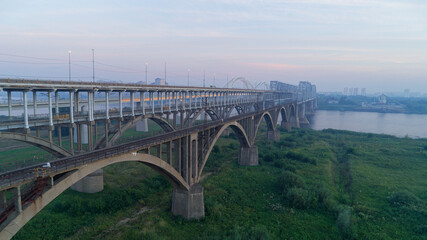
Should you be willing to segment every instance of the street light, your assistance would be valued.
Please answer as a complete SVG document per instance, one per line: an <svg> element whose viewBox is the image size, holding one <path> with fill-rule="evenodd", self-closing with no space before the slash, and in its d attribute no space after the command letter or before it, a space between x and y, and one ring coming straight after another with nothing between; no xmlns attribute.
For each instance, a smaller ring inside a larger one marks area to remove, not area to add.
<svg viewBox="0 0 427 240"><path fill-rule="evenodd" d="M70 58L71 54L71 50L68 51L69 57L69 82L71 82L71 56Z"/></svg>

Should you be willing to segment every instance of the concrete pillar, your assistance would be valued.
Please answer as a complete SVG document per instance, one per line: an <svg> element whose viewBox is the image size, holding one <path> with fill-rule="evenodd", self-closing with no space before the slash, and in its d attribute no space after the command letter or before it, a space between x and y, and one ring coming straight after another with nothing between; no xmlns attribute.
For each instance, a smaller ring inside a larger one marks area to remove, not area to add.
<svg viewBox="0 0 427 240"><path fill-rule="evenodd" d="M49 120L49 125L52 126L53 126L53 122L52 109L52 91L48 91L48 104Z"/></svg>
<svg viewBox="0 0 427 240"><path fill-rule="evenodd" d="M4 190L0 192L0 210L6 209L7 207L7 201L6 190Z"/></svg>
<svg viewBox="0 0 427 240"><path fill-rule="evenodd" d="M281 121L281 127L286 129L287 131L291 131L291 126L290 122Z"/></svg>
<svg viewBox="0 0 427 240"><path fill-rule="evenodd" d="M135 116L135 111L134 96L134 92L132 92L134 91L130 92L130 97L131 111L131 115L134 116Z"/></svg>
<svg viewBox="0 0 427 240"><path fill-rule="evenodd" d="M189 108L191 111L192 107L192 91L190 91L188 92L189 96Z"/></svg>
<svg viewBox="0 0 427 240"><path fill-rule="evenodd" d="M109 117L109 93L107 90L105 93L105 97L106 107L105 105L106 118L108 121Z"/></svg>
<svg viewBox="0 0 427 240"><path fill-rule="evenodd" d="M74 114L73 105L73 92L69 92L69 99L70 111L69 109L70 123L73 124L74 122L74 116L73 112Z"/></svg>
<svg viewBox="0 0 427 240"><path fill-rule="evenodd" d="M123 110L122 103L123 95L122 97L123 92L121 90L119 93L119 110L120 118L123 118Z"/></svg>
<svg viewBox="0 0 427 240"><path fill-rule="evenodd" d="M19 186L15 188L14 189L16 198L15 199L15 211L17 211L19 213L23 212L22 211L21 193L21 191L20 186Z"/></svg>
<svg viewBox="0 0 427 240"><path fill-rule="evenodd" d="M87 130L88 134L88 150L91 151L93 150L93 127L92 123L88 123L87 127L88 131Z"/></svg>
<svg viewBox="0 0 427 240"><path fill-rule="evenodd" d="M58 136L59 146L62 147L62 131L61 131L62 129L61 125L59 125L57 126Z"/></svg>
<svg viewBox="0 0 427 240"><path fill-rule="evenodd" d="M102 169L98 169L80 180L73 185L71 187L72 190L85 193L96 193L102 191L104 186L103 185L103 171Z"/></svg>
<svg viewBox="0 0 427 240"><path fill-rule="evenodd" d="M7 91L8 99L8 109L9 119L13 118L12 117L12 102L11 91Z"/></svg>
<svg viewBox="0 0 427 240"><path fill-rule="evenodd" d="M28 109L27 105L28 107L27 100L27 91L23 91L23 95L24 109L24 123L25 129L29 129L28 114Z"/></svg>
<svg viewBox="0 0 427 240"><path fill-rule="evenodd" d="M163 113L163 109L164 99L163 94L164 96L164 92L160 92L158 91L157 93L158 99L160 102L160 112Z"/></svg>
<svg viewBox="0 0 427 240"><path fill-rule="evenodd" d="M169 92L168 94L169 100L169 112L171 112L172 108L173 94L173 92Z"/></svg>
<svg viewBox="0 0 427 240"><path fill-rule="evenodd" d="M136 131L141 132L148 132L148 122L146 118L142 119L142 120L137 122L136 125Z"/></svg>
<svg viewBox="0 0 427 240"><path fill-rule="evenodd" d="M155 109L154 96L154 92L150 92L151 101L152 113L153 115L155 113Z"/></svg>
<svg viewBox="0 0 427 240"><path fill-rule="evenodd" d="M203 187L198 183L191 185L190 190L180 189L175 188L173 191L172 202L172 213L175 215L179 215L188 220L193 219L200 219L205 216L203 194Z"/></svg>
<svg viewBox="0 0 427 240"><path fill-rule="evenodd" d="M33 111L35 117L37 114L37 96L36 91L33 91Z"/></svg>
<svg viewBox="0 0 427 240"><path fill-rule="evenodd" d="M80 109L79 102L79 92L77 91L75 92L74 93L74 98L75 102L74 100L75 104L75 110L76 114L79 114Z"/></svg>
<svg viewBox="0 0 427 240"><path fill-rule="evenodd" d="M58 91L55 91L55 111L56 111L55 115L58 116L59 116L59 108L58 95Z"/></svg>
<svg viewBox="0 0 427 240"><path fill-rule="evenodd" d="M258 165L258 150L257 146L253 146L249 147L240 147L238 158L238 162L240 165L247 166L253 166Z"/></svg>
<svg viewBox="0 0 427 240"><path fill-rule="evenodd" d="M144 92L140 92L140 102L142 109L142 114L145 115L145 90Z"/></svg>
<svg viewBox="0 0 427 240"><path fill-rule="evenodd" d="M105 146L106 148L108 143L109 137L109 120L107 120L104 122L104 126L105 142Z"/></svg>
<svg viewBox="0 0 427 240"><path fill-rule="evenodd" d="M73 130L74 130L71 124L69 127L69 135L70 147L70 151L73 155L74 153L74 145Z"/></svg>
<svg viewBox="0 0 427 240"><path fill-rule="evenodd" d="M278 142L280 139L280 133L277 129L275 130L268 130L267 133L267 140L269 141L273 141Z"/></svg>

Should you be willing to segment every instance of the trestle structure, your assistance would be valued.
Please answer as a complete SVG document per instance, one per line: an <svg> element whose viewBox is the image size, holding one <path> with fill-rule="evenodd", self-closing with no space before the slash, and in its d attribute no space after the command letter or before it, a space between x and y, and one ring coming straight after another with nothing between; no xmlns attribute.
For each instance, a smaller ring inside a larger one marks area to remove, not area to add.
<svg viewBox="0 0 427 240"><path fill-rule="evenodd" d="M74 83L83 85L78 87L72 84L66 84L62 87L53 84L54 90L35 87L26 91L48 91L48 113L46 121L42 117L36 122L24 115L23 124L17 122L22 120L10 117L7 124L2 122L0 126L10 131L0 132L0 136L28 142L49 151L62 158L50 162L48 167L42 164L15 170L0 174L0 195L2 200L0 206L0 239L9 239L29 220L57 196L70 187L76 190L90 193L102 190L102 168L118 162L135 161L145 164L162 174L173 186L171 210L173 214L182 216L187 219L198 219L204 217L203 188L200 182L204 167L213 148L219 137L225 132L230 130L234 132L240 144L238 156L238 164L246 166L258 166L258 149L254 141L262 121L267 124L267 140L279 141L278 125L289 130L293 127L299 127L301 118L305 117L305 112L314 110L313 104L314 98L294 99L292 93L272 91L171 87L97 85ZM114 144L126 130L149 118L163 129L163 134L118 145ZM10 95L25 83L0 80L0 86ZM71 143L69 150L62 148L61 140L55 145L52 140L60 138L65 134L59 133L63 128L67 129ZM62 119L60 95L56 92L67 91L68 117ZM48 140L41 139L39 131L47 126ZM33 101L34 112L40 111L40 104ZM99 93L105 94L100 103L95 95ZM51 94L55 93L55 108L53 108ZM34 193L29 200L22 201L30 192ZM47 183L43 188L37 187L39 182ZM117 94L117 101L113 103L111 96ZM8 99L9 112L14 105ZM97 111L97 105L103 105L103 111ZM306 109L302 115L297 111L301 108ZM36 131L36 137L29 136ZM36 93L33 99L39 99ZM87 94L85 100L82 93Z"/></svg>

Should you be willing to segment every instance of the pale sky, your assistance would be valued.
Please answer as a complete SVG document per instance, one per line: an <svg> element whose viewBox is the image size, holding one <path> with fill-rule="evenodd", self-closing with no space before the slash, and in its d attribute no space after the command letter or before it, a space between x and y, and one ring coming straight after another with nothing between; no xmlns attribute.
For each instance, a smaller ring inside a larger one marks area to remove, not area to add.
<svg viewBox="0 0 427 240"><path fill-rule="evenodd" d="M388 0L291 0L253 1L249 0L149 1L36 1L2 0L0 10L0 78L16 77L63 80L68 80L68 50L71 50L71 72L73 80L91 81L92 75L92 49L95 49L95 74L97 80L111 80L127 82L145 81L145 63L148 62L148 75L150 82L156 77L164 77L164 63L167 62L167 79L170 84L187 85L187 75L190 68L190 85L202 85L204 70L206 74L206 84L212 84L214 73L217 86L222 87L226 84L227 73L230 78L241 76L254 83L273 80L296 84L300 81L309 81L317 85L318 91L341 91L345 87L365 87L367 92L386 91L402 91L407 87L413 92L427 92L427 0L398 1Z"/></svg>

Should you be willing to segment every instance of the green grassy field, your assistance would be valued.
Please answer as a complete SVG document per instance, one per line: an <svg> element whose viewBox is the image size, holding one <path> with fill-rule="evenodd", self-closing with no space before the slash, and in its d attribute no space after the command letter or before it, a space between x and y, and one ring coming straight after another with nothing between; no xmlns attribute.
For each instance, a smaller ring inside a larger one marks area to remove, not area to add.
<svg viewBox="0 0 427 240"><path fill-rule="evenodd" d="M186 221L180 217L173 216L170 210L172 187L161 175L139 163L122 163L109 166L104 169L105 190L95 194L85 194L67 190L51 203L18 232L16 239L226 239L427 239L427 140L399 138L383 135L368 134L331 130L318 131L301 129L281 133L281 141L276 143L265 141L265 132L262 128L257 140L260 166L246 167L236 164L239 145L233 134L218 141L206 165L203 181L206 217L198 221Z"/></svg>

